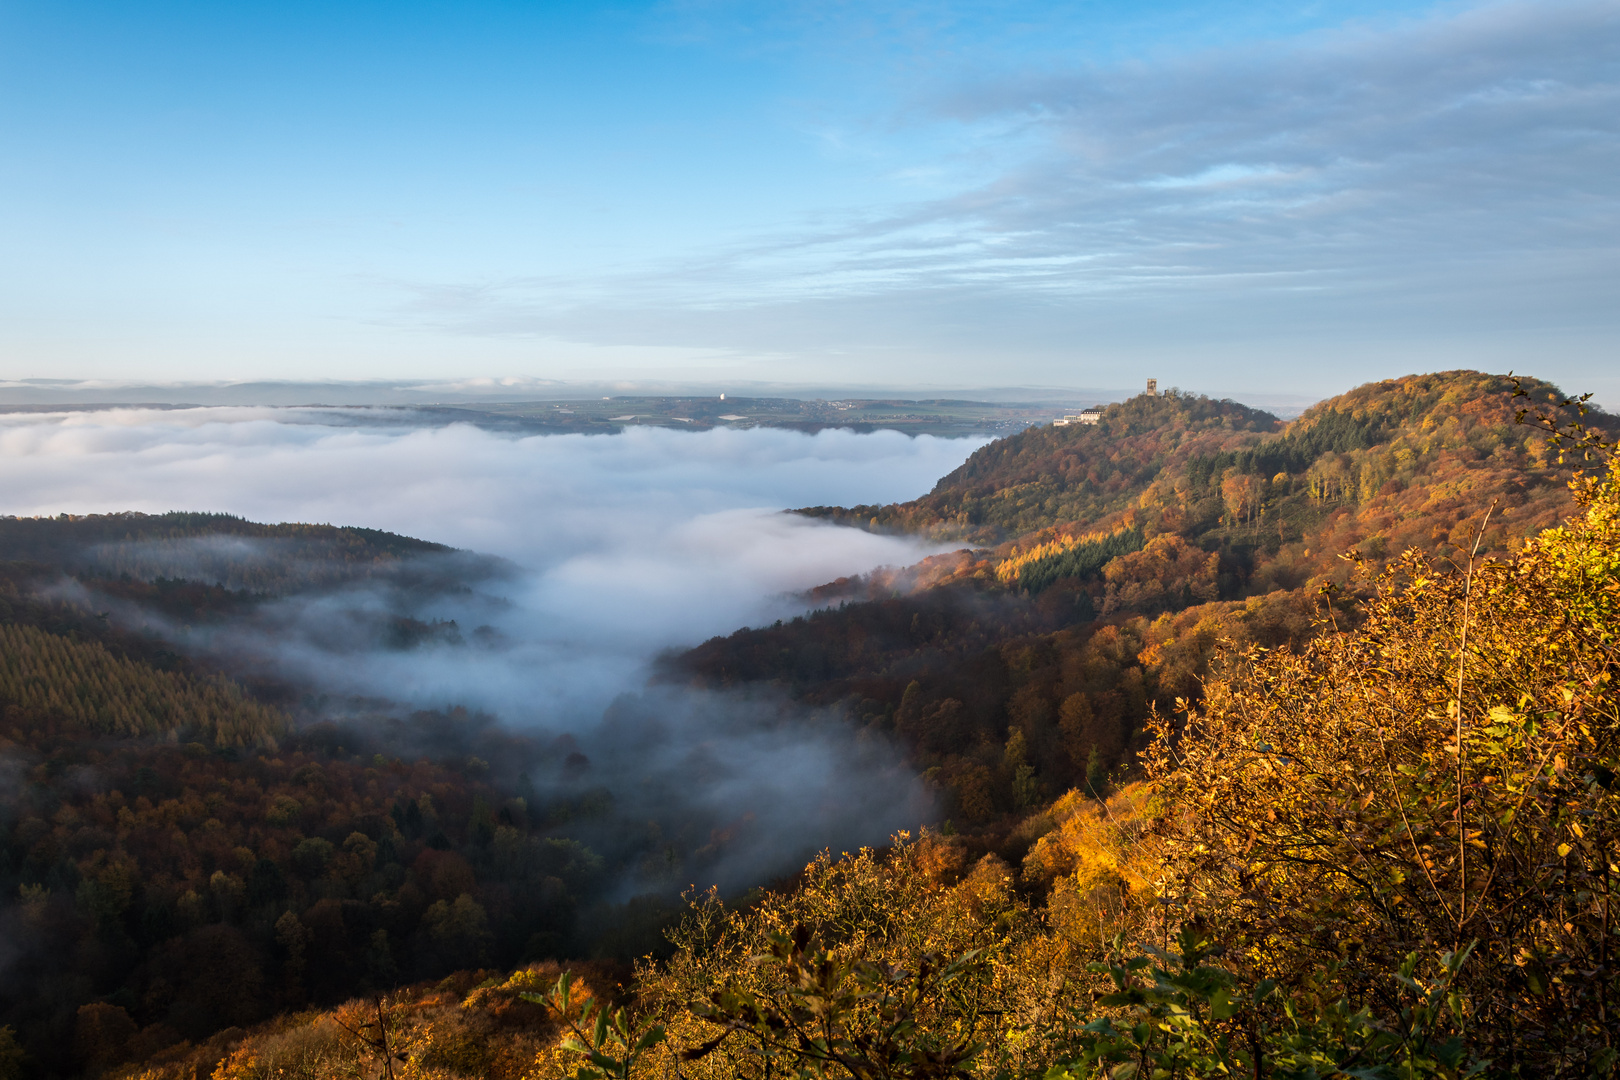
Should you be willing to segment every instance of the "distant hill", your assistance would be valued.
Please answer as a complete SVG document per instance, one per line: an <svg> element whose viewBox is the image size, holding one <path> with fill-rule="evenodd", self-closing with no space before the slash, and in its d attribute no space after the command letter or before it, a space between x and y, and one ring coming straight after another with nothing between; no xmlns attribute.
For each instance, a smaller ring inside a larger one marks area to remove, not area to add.
<svg viewBox="0 0 1620 1080"><path fill-rule="evenodd" d="M280 593L347 580L358 580L400 572L404 561L456 555L481 560L490 571L498 560L468 556L448 546L373 529L301 523L260 524L227 514L174 512L158 515L129 512L98 515L62 515L55 517L0 517L0 562L27 562L55 568L71 574L103 578L182 579L253 592Z"/></svg>
<svg viewBox="0 0 1620 1080"><path fill-rule="evenodd" d="M1237 403L1188 394L1143 395L1106 407L1098 424L1036 427L983 447L921 499L886 506L810 507L797 512L866 528L915 532L991 545L1064 526L1092 531L1113 516L1134 509L1157 511L1165 530L1192 536L1220 526L1283 520L1282 541L1345 509L1392 512L1391 526L1418 511L1433 516L1430 494L1460 510L1502 495L1512 511L1536 500L1526 488L1558 492L1562 485L1555 472L1535 471L1546 463L1536 431L1513 424L1520 402L1507 378L1467 370L1375 382L1314 406L1290 424ZM1533 401L1561 401L1562 392L1548 383L1526 378L1522 383Z"/></svg>
<svg viewBox="0 0 1620 1080"><path fill-rule="evenodd" d="M1198 448L1256 443L1261 433L1278 431L1282 424L1273 415L1235 403L1187 394L1143 395L1107 407L1098 425L1038 426L986 445L940 481L928 495L908 503L873 506L805 508L798 513L874 529L916 531L979 542L993 542L1063 521L1100 518L1125 507L1145 483Z"/></svg>

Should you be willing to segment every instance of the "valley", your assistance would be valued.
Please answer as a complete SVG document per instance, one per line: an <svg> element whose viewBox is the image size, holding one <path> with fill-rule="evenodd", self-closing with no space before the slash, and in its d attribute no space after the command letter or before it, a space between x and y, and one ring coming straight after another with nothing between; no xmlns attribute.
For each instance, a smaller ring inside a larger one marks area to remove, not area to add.
<svg viewBox="0 0 1620 1080"><path fill-rule="evenodd" d="M505 560L368 528L256 523L221 513L0 518L0 754L8 779L0 821L0 887L9 901L0 1022L26 1075L166 1078L373 1074L384 1067L363 1032L398 1032L401 1076L559 1076L580 1066L561 1029L576 1022L601 1074L767 1075L770 1067L824 1068L783 1030L821 1008L837 1032L825 1046L879 1075L1069 1075L1169 1051L1141 1033L1111 1043L1088 1018L1095 1001L1142 1024L1205 1003L1184 1052L1216 1055L1246 1023L1255 1049L1291 1015L1293 1052L1380 1063L1446 1053L1465 1027L1455 1003L1391 1036L1408 985L1471 995L1468 1053L1524 1061L1522 1075L1577 1075L1606 1061L1609 847L1615 834L1615 577L1613 419L1536 380L1457 371L1368 384L1283 422L1260 410L1190 394L1146 394L1106 407L1096 424L1057 426L961 403L849 403L858 422L938 434L1011 425L923 496L903 503L799 508L794 519L936 543L941 553L809 589L798 615L663 652L644 690L615 700L600 721L524 721L455 703L424 709L284 661L279 647L395 671L509 650L497 617L520 572ZM903 1031L869 997L888 963L914 976ZM607 401L563 420L555 404L491 411L510 424L597 424ZM890 842L816 855L855 819L882 821ZM839 419L725 401L750 423L813 427ZM673 399L647 408L648 422L737 423ZM581 1001L628 1009L624 1040L582 1018ZM1376 712L1377 739L1320 733ZM1360 1024L1322 1004L1343 999L1386 1019ZM564 970L578 973L579 994L548 997ZM770 772L790 761L811 779L795 785ZM1461 780L1463 745L1483 763Z"/></svg>

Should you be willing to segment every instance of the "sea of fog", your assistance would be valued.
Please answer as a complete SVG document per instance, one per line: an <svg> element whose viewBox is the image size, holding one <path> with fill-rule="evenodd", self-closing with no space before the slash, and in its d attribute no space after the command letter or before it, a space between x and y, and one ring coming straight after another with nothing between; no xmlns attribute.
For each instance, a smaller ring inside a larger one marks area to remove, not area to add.
<svg viewBox="0 0 1620 1080"><path fill-rule="evenodd" d="M342 643L343 621L368 608L400 612L414 602L369 585L285 601L254 624L258 640L222 644L274 660L283 674L339 696L369 696L427 710L463 704L519 729L570 733L589 749L602 783L662 800L684 800L683 812L757 821L755 848L719 871L734 884L775 868L770 854L877 840L927 813L927 797L890 755L854 747L850 731L823 715L784 725L780 698L646 688L650 662L659 652L802 612L801 589L884 565L906 565L941 548L905 538L879 536L782 513L791 506L894 502L922 495L984 442L885 432L632 428L615 435L514 436L467 426L416 426L396 411L382 424L367 410L209 407L0 414L0 513L22 516L121 511L220 511L263 522L297 521L371 527L499 556L515 566L514 573L402 613L489 629L486 648L428 644L407 652ZM188 626L167 629L182 645L222 647Z"/></svg>

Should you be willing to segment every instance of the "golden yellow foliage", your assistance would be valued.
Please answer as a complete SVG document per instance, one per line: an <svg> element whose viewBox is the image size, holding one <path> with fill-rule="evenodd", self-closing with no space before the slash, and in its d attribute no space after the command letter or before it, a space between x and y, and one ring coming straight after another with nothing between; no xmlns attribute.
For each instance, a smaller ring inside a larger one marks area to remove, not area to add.
<svg viewBox="0 0 1620 1080"><path fill-rule="evenodd" d="M372 1078L384 1075L378 1017L385 1029L395 1080L517 1080L533 1073L536 1061L548 1059L558 1039L558 1028L542 1007L523 1001L521 995L553 984L560 970L555 963L529 965L504 977L466 971L437 983L402 989L380 999L356 999L329 1011L289 1014L250 1030L223 1033L224 1045L178 1046L158 1055L163 1061L150 1060L109 1074L109 1080L193 1080L200 1075L219 1080L326 1080L339 1077ZM593 996L587 980L598 978L592 965L584 965L589 976L574 983L582 1001Z"/></svg>
<svg viewBox="0 0 1620 1080"><path fill-rule="evenodd" d="M1148 786L1137 781L1100 800L1075 789L1058 799L1045 813L1056 826L1037 840L1023 861L1023 880L1051 888L1046 911L1047 924L1059 937L1079 947L1101 950L1113 935L1128 928L1127 919L1134 904L1150 896L1155 867L1140 841L1150 794Z"/></svg>
<svg viewBox="0 0 1620 1080"><path fill-rule="evenodd" d="M1584 485L1585 516L1530 540L1512 560L1452 568L1409 552L1382 576L1358 631L1321 637L1297 654L1252 649L1207 687L1205 702L1178 728L1163 727L1149 763L1160 794L1154 828L1166 845L1161 887L1180 910L1198 912L1250 969L1294 983L1326 964L1338 963L1345 989L1362 997L1409 953L1479 944L1458 985L1476 1000L1475 1031L1492 1054L1517 1061L1534 1055L1555 1073L1610 1037L1602 1018L1613 943L1610 898L1620 831L1620 701L1614 691L1620 668L1614 645L1620 626L1620 487L1612 480Z"/></svg>
<svg viewBox="0 0 1620 1080"><path fill-rule="evenodd" d="M996 579L1004 584L1010 584L1016 581L1025 567L1044 559L1060 555L1086 544L1107 540L1129 529L1123 524L1111 530L1059 535L1051 539L1014 552L999 562L995 568Z"/></svg>
<svg viewBox="0 0 1620 1080"><path fill-rule="evenodd" d="M791 936L797 927L814 927L820 944L840 963L874 963L912 972L926 967L930 957L978 956L987 963L983 972L960 997L931 1003L919 1017L932 1031L981 1040L991 1048L985 1061L1030 1063L1051 1055L1046 1020L1094 983L1083 962L1094 955L1047 931L1037 913L1018 892L1015 870L993 854L981 857L963 876L960 848L947 839L927 832L915 840L902 833L891 851L864 850L837 860L825 854L806 868L798 889L766 895L744 908L728 909L710 894L697 898L672 938L678 950L666 964L644 963L637 971L641 1008L668 1028L668 1041L647 1057L646 1075L672 1075L680 1051L714 1039L719 1029L687 1008L720 989L768 994L780 990L776 970L749 959L770 952L773 937ZM763 1076L763 1062L744 1036L734 1034L699 1061L679 1065L687 1078Z"/></svg>

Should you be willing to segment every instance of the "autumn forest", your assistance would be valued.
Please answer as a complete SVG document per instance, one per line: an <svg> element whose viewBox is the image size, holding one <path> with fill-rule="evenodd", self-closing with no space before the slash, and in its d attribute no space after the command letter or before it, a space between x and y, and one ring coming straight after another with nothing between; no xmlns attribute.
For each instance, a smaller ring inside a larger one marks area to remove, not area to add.
<svg viewBox="0 0 1620 1080"><path fill-rule="evenodd" d="M689 887L765 827L629 783L575 733L515 725L487 712L334 696L266 660L293 612L386 593L420 604L355 607L318 647L415 655L489 645L492 630L424 616L435 597L499 590L515 571L501 560L366 528L257 523L206 512L0 519L0 1080L29 1078L528 1077L1580 1077L1611 1074L1620 1062L1620 920L1610 910L1620 879L1620 503L1612 416L1537 379L1457 371L1366 384L1290 420L1175 389L1108 405L1096 424L1040 425L987 444L924 496L907 503L793 510L840 528L925 537L953 551L812 589L800 615L663 654L645 696L614 703L602 729L632 742L674 693L739 703L726 738L797 729L868 755L875 773L926 792L927 815L877 848L821 852L715 889Z"/></svg>

